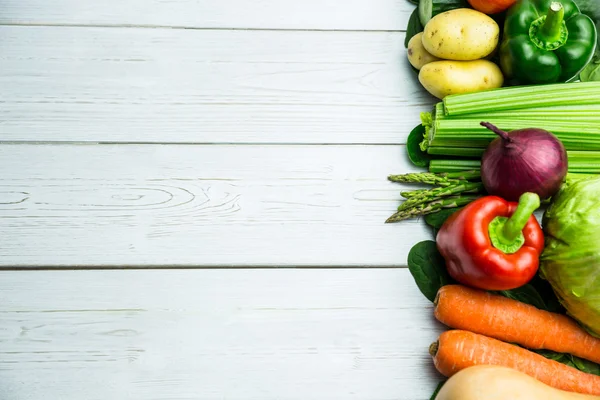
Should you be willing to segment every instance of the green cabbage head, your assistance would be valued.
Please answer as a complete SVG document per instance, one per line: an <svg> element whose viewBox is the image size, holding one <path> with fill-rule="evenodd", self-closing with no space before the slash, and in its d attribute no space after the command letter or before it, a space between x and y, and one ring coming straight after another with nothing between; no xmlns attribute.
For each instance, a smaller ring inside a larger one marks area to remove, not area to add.
<svg viewBox="0 0 600 400"><path fill-rule="evenodd" d="M570 315L596 336L600 336L600 176L594 178L568 182L553 199L552 203L544 214L542 222L545 235L545 248L541 257L540 268L541 275L550 283L559 299Z"/></svg>

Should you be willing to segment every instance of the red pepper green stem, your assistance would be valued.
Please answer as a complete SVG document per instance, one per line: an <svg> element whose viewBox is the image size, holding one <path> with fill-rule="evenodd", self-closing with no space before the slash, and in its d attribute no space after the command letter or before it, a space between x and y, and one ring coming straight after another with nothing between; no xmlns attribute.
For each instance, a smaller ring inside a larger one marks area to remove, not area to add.
<svg viewBox="0 0 600 400"><path fill-rule="evenodd" d="M509 240L514 240L518 235L522 233L523 228L524 228L533 212L540 207L540 199L538 195L534 193L525 193L520 196L518 206L513 215L509 218L504 227L503 232L504 236Z"/></svg>
<svg viewBox="0 0 600 400"><path fill-rule="evenodd" d="M488 229L492 245L507 254L511 254L516 252L523 246L525 239L522 232L530 217L536 209L540 207L540 199L538 195L534 193L524 193L519 199L518 207L510 218L502 217L496 217L490 224Z"/></svg>
<svg viewBox="0 0 600 400"><path fill-rule="evenodd" d="M565 44L568 38L568 31L564 19L564 8L561 2L554 1L552 2L548 11L547 15L543 16L532 23L529 32L531 39L539 48L550 51L554 50Z"/></svg>

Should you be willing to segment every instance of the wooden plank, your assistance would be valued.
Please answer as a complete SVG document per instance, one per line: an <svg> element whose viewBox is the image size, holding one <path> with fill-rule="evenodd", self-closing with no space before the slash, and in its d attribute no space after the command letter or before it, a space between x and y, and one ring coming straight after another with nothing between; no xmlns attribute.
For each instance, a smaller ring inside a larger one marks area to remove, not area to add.
<svg viewBox="0 0 600 400"><path fill-rule="evenodd" d="M144 266L159 265L182 266L404 266L409 249L417 241L430 238L431 233L422 220L413 220L398 224L383 224L401 202L399 192L408 187L386 181L387 174L412 171L402 146L275 146L86 145L2 145L0 151L0 229L3 239L0 248L0 266L95 266Z"/></svg>
<svg viewBox="0 0 600 400"><path fill-rule="evenodd" d="M152 142L185 143L339 143L404 144L408 132L419 123L419 114L430 109L434 100L419 84L406 59L403 43L405 33L371 32L220 31L151 29L120 29L53 27L0 27L0 53L3 57L0 73L0 141Z"/></svg>
<svg viewBox="0 0 600 400"><path fill-rule="evenodd" d="M25 271L0 273L1 330L0 397L4 399L44 400L49 399L74 400L118 399L137 400L289 399L316 400L334 399L427 400L442 377L433 368L427 349L444 328L432 317L432 306L419 292L406 269L340 270L276 270Z"/></svg>
<svg viewBox="0 0 600 400"><path fill-rule="evenodd" d="M286 0L185 0L106 0L100 1L84 0L3 0L0 23L23 24L51 24L160 26L204 28L281 29L360 30L405 30L410 13L416 7L407 0L352 0L340 2L339 0L306 0L302 1Z"/></svg>

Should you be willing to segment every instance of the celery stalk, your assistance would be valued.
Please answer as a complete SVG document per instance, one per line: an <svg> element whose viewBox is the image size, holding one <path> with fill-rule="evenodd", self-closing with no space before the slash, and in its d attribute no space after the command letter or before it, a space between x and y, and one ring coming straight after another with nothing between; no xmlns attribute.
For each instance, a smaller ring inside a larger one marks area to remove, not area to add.
<svg viewBox="0 0 600 400"><path fill-rule="evenodd" d="M466 114L522 109L536 107L553 107L558 106L598 104L600 97L600 82L576 82L555 84L508 87L477 92L446 96L443 100L446 115L454 116Z"/></svg>
<svg viewBox="0 0 600 400"><path fill-rule="evenodd" d="M473 148L485 148L497 135L481 126L478 119L465 119L445 118L433 120L429 131L428 142L425 147L430 154L441 154L457 156L473 156ZM507 131L525 128L538 128L550 131L560 139L568 150L583 150L600 151L600 123L592 121L585 121L561 118L560 120L547 118L538 120L518 119L491 119L485 119ZM450 152L443 152L449 148L458 148Z"/></svg>
<svg viewBox="0 0 600 400"><path fill-rule="evenodd" d="M433 147L429 147L426 152L431 155L451 156L464 157L480 158L485 150L485 147L450 147L437 146Z"/></svg>
<svg viewBox="0 0 600 400"><path fill-rule="evenodd" d="M580 151L568 151L568 173L594 174L600 174L600 152ZM430 161L429 171L433 173L455 172L457 171L480 170L480 160L476 159L435 159Z"/></svg>
<svg viewBox="0 0 600 400"><path fill-rule="evenodd" d="M484 121L490 121L506 119L515 120L531 120L535 121L539 120L544 121L549 119L563 121L567 118L573 118L578 121L584 121L597 123L600 122L600 98L596 104L543 107L528 108L516 110L511 110L491 111L483 113L471 113L462 115L454 118ZM440 107L436 107L436 112L441 113L437 116L438 120L442 114L445 118L452 118L443 114L443 107L442 103L438 103Z"/></svg>
<svg viewBox="0 0 600 400"><path fill-rule="evenodd" d="M479 160L473 160L461 159L457 160L449 159L435 159L430 162L429 167L429 172L436 173L450 172L470 170L479 170L481 164Z"/></svg>

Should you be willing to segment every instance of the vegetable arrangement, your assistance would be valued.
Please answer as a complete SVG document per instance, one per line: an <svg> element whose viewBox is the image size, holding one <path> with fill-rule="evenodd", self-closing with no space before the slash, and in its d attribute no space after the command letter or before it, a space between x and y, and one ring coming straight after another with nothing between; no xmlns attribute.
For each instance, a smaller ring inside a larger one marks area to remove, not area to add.
<svg viewBox="0 0 600 400"><path fill-rule="evenodd" d="M423 216L435 238L415 244L408 255L408 268L422 294L434 304L434 317L448 328L428 349L435 367L447 380L441 383L431 400L490 400L511 398L546 399L597 399L600 394L600 61L599 42L600 4L593 0L420 0L409 22L406 41L407 57L424 89L440 100L430 111L421 112L421 122L408 136L406 150L413 165L427 170L387 176L392 183L427 185L431 187L401 192L404 201L386 222L390 223ZM533 214L537 209L543 214L541 221Z"/></svg>
<svg viewBox="0 0 600 400"><path fill-rule="evenodd" d="M582 72L584 81L595 80L598 72L596 61L592 62L596 50L598 35L594 20L580 9L574 0L470 0L467 8L462 0L421 0L409 23L406 43L409 62L418 72L418 79L428 92L441 100L450 95L483 91L507 86L572 82L579 79Z"/></svg>

